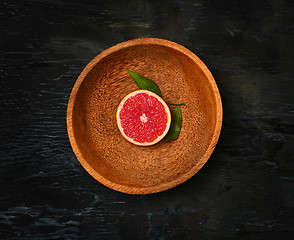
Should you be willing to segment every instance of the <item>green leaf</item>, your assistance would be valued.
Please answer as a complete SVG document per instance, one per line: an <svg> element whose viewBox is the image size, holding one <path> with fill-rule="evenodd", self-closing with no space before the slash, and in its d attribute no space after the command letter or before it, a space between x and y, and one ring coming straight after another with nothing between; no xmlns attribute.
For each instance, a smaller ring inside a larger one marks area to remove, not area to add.
<svg viewBox="0 0 294 240"><path fill-rule="evenodd" d="M177 139L180 133L181 129L182 122L182 118L181 107L176 107L171 113L171 125L169 130L167 134L164 139L165 143L166 142Z"/></svg>
<svg viewBox="0 0 294 240"><path fill-rule="evenodd" d="M152 80L145 77L137 73L133 72L128 69L126 69L135 82L139 88L144 90L148 90L155 93L161 97L162 97L161 91L160 90L156 83L152 81Z"/></svg>

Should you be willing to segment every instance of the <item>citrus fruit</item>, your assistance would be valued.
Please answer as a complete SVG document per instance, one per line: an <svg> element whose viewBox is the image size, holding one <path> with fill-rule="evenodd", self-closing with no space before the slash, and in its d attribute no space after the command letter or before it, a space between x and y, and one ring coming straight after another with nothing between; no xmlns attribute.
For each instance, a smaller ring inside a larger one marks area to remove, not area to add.
<svg viewBox="0 0 294 240"><path fill-rule="evenodd" d="M167 133L169 129L171 122L171 116L170 111L167 105L161 97L154 93L147 90L137 90L127 95L120 103L118 107L116 116L119 129L122 135L129 141L137 145L143 146L147 146L152 145L160 141Z"/></svg>

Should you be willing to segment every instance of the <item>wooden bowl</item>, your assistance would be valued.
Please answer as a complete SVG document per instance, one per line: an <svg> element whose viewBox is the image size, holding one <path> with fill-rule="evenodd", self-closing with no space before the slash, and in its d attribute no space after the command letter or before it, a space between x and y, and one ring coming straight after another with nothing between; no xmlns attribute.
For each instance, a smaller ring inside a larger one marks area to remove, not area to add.
<svg viewBox="0 0 294 240"><path fill-rule="evenodd" d="M206 162L212 153L218 141L222 122L222 107L220 95L213 76L203 62L194 54L183 46L167 40L150 38L132 40L118 44L102 52L89 63L79 76L72 90L68 104L67 113L67 129L71 145L75 154L82 165L96 180L112 189L129 194L148 194L163 191L179 185L197 173ZM175 103L186 103L182 108L183 122L181 132L178 139L167 143L161 142L149 147L136 146L123 138L116 123L116 110L121 100L128 94L139 89L127 72L126 68L145 76L155 81L160 88L165 101Z"/></svg>

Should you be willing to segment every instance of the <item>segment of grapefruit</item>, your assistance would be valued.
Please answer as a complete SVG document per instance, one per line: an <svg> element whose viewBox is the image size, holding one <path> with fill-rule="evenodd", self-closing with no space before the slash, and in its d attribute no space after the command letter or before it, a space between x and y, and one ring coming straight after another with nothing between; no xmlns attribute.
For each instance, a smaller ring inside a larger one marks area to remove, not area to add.
<svg viewBox="0 0 294 240"><path fill-rule="evenodd" d="M169 129L171 122L171 116L170 111L167 105L161 97L154 93L147 90L137 90L127 95L120 103L118 107L116 116L119 129L122 135L129 141L137 145L144 146L149 146L154 144L160 141L167 133Z"/></svg>

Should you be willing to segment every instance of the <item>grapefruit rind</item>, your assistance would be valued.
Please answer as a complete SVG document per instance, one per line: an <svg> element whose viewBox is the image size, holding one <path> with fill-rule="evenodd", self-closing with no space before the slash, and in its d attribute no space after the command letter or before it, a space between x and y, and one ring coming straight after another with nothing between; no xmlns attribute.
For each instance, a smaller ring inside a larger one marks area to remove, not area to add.
<svg viewBox="0 0 294 240"><path fill-rule="evenodd" d="M154 93L150 91L146 90L138 90L128 94L128 95L123 98L119 105L117 109L116 118L118 127L121 133L125 139L132 143L136 145L143 146L149 146L153 145L157 143L164 138L167 133L169 130L171 123L171 114L169 108L165 102L161 97ZM150 142L138 142L134 140L134 139L127 136L126 135L122 126L121 127L120 116L120 112L122 109L124 104L129 98L138 94L140 93L145 93L154 97L163 105L167 114L167 119L166 128L163 134L159 135L154 141Z"/></svg>

